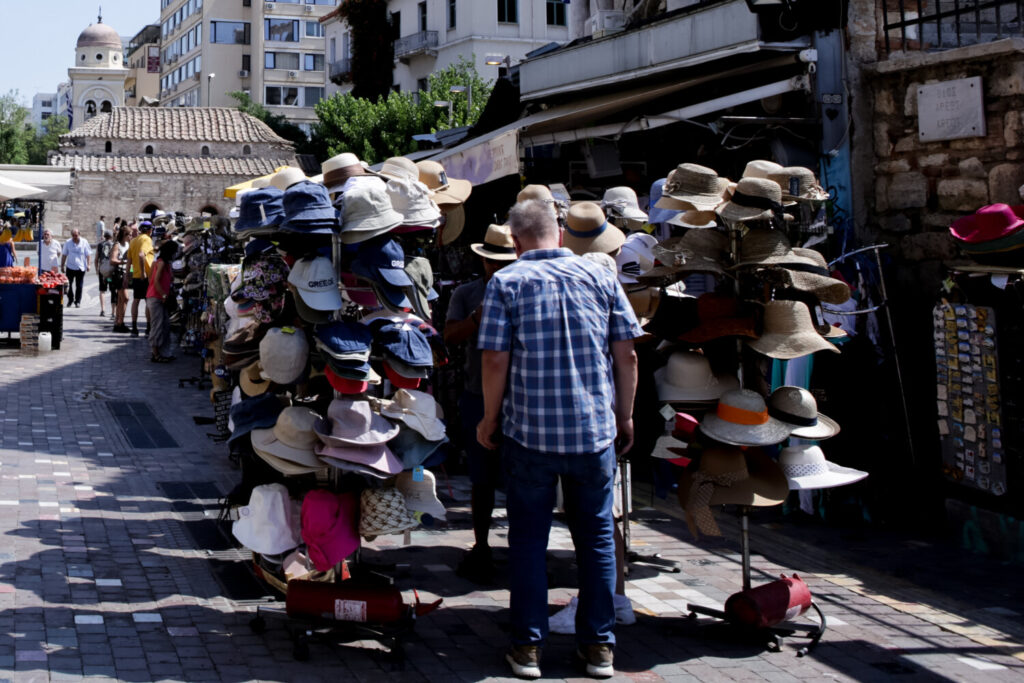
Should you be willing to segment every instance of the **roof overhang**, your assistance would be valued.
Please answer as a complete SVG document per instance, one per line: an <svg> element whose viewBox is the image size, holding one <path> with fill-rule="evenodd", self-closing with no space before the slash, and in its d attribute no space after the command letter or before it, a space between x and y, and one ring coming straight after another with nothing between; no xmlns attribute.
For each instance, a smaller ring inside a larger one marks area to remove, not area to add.
<svg viewBox="0 0 1024 683"><path fill-rule="evenodd" d="M69 200L72 169L64 167L0 164L0 174L11 179L46 190L45 194L35 195L25 198L30 200L63 201Z"/></svg>

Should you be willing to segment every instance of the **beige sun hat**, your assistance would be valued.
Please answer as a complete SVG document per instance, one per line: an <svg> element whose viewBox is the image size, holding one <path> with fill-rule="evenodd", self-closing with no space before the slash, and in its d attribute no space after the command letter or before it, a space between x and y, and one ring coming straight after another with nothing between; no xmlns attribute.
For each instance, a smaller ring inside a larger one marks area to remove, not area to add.
<svg viewBox="0 0 1024 683"><path fill-rule="evenodd" d="M349 153L342 153L331 158L324 162L321 167L323 178L322 182L332 194L339 192L349 178L366 174L364 167L356 155Z"/></svg>
<svg viewBox="0 0 1024 683"><path fill-rule="evenodd" d="M276 424L272 429L254 429L250 436L253 448L259 454L264 455L268 454L277 458L283 459L314 471L323 467L313 451L318 440L313 428L320 416L308 408L295 406L285 408L278 417Z"/></svg>
<svg viewBox="0 0 1024 683"><path fill-rule="evenodd" d="M443 165L435 161L425 160L416 163L418 170L418 179L434 192L434 201L440 206L464 203L472 193L472 183L467 180L448 177Z"/></svg>
<svg viewBox="0 0 1024 683"><path fill-rule="evenodd" d="M729 238L723 233L716 230L689 230L685 235L668 239L655 246L652 250L659 264L645 274L645 278L656 278L672 276L681 273L696 273L700 272L723 275L729 252Z"/></svg>
<svg viewBox="0 0 1024 683"><path fill-rule="evenodd" d="M537 184L529 184L522 189L518 194L516 199L517 203L528 200L537 200L554 203L555 199L549 187L545 185Z"/></svg>
<svg viewBox="0 0 1024 683"><path fill-rule="evenodd" d="M633 221L645 222L648 218L647 214L640 209L637 194L633 189L627 186L618 186L606 190L601 202L601 207L606 215Z"/></svg>
<svg viewBox="0 0 1024 683"><path fill-rule="evenodd" d="M682 163L669 174L664 185L662 198L655 204L656 208L679 210L688 210L709 211L714 210L724 202L723 193L727 190L728 180L720 179L716 171L706 167L690 163Z"/></svg>
<svg viewBox="0 0 1024 683"><path fill-rule="evenodd" d="M660 402L705 402L718 400L725 392L739 388L739 382L735 376L717 376L713 374L709 361L704 355L695 352L677 351L670 356L666 365L654 372L654 378Z"/></svg>
<svg viewBox="0 0 1024 683"><path fill-rule="evenodd" d="M820 351L826 350L839 354L839 349L825 339L815 328L809 309L805 303L798 301L776 300L765 305L763 334L759 339L746 341L749 347L768 357L787 360L802 357Z"/></svg>
<svg viewBox="0 0 1024 683"><path fill-rule="evenodd" d="M742 177L745 178L754 178L769 179L770 174L777 173L783 171L783 166L775 162L767 160L752 160L746 164Z"/></svg>
<svg viewBox="0 0 1024 683"><path fill-rule="evenodd" d="M470 245L470 249L479 256L496 261L512 261L517 259L516 253L509 225L490 224L487 230L483 243L474 243Z"/></svg>
<svg viewBox="0 0 1024 683"><path fill-rule="evenodd" d="M816 400L811 392L804 388L792 386L781 386L773 391L767 402L769 414L779 420L792 426L791 436L811 440L820 440L829 438L839 433L841 427L832 419L819 413Z"/></svg>
<svg viewBox="0 0 1024 683"><path fill-rule="evenodd" d="M788 239L782 231L767 229L751 229L744 238L741 245L742 258L735 268L768 267L777 268L782 283L789 287L813 294L821 301L832 304L842 304L851 297L850 288L846 283L831 276L824 257L814 249L791 248Z"/></svg>
<svg viewBox="0 0 1024 683"><path fill-rule="evenodd" d="M384 176L389 179L397 179L405 181L419 181L419 171L415 163L411 160L405 157L393 157L385 160L378 171L378 174Z"/></svg>
<svg viewBox="0 0 1024 683"><path fill-rule="evenodd" d="M441 231L440 240L441 244L446 246L457 240L464 230L466 219L465 214L465 210L462 204L448 204L440 207L444 221Z"/></svg>
<svg viewBox="0 0 1024 683"><path fill-rule="evenodd" d="M240 372L239 383L242 391L246 396L253 397L259 396L266 392L272 382L261 375L263 370L259 360L248 366Z"/></svg>
<svg viewBox="0 0 1024 683"><path fill-rule="evenodd" d="M768 178L781 186L783 199L793 201L823 201L829 199L829 193L821 187L813 171L804 167L786 167L778 171L769 174Z"/></svg>
<svg viewBox="0 0 1024 683"><path fill-rule="evenodd" d="M621 248L626 238L622 231L609 223L599 205L592 202L581 202L569 208L566 227L563 237L563 246L579 256L589 252L597 252L609 254Z"/></svg>
<svg viewBox="0 0 1024 683"><path fill-rule="evenodd" d="M718 208L717 212L724 219L731 222L760 220L772 218L774 212L781 210L782 204L781 187L775 181L758 178L743 178L738 182L735 190L730 200Z"/></svg>
<svg viewBox="0 0 1024 683"><path fill-rule="evenodd" d="M288 167L274 174L270 179L270 184L283 191L297 183L308 180L308 179L301 169L294 167Z"/></svg>

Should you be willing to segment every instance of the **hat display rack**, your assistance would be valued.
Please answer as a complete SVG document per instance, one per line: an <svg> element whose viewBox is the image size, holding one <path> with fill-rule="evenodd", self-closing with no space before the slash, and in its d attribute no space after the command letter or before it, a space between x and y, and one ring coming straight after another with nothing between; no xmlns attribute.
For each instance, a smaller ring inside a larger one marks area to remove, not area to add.
<svg viewBox="0 0 1024 683"><path fill-rule="evenodd" d="M261 631L269 618L283 623L295 642L295 657L308 657L308 638L322 627L330 640L379 640L399 654L398 639L438 604L395 606L394 579L384 573L401 566L375 566L362 560L362 541L399 534L408 545L412 528L439 525L446 518L431 468L443 465L448 441L440 408L429 391L434 370L448 361L441 337L432 325L433 268L419 253L445 232L445 215L458 209L472 190L468 182L447 177L441 165L392 157L375 173L351 154L341 154L323 163L323 175L309 179L298 168L285 168L237 192L233 238L244 247L237 263L207 265L206 290L210 301L205 338L215 395L231 395L229 450L242 469L242 481L230 497L233 536L253 553L254 574L284 597L285 608L261 607L250 625ZM393 616L386 624L353 612L327 619L305 602L317 591L335 592L339 601L361 591L369 611Z"/></svg>
<svg viewBox="0 0 1024 683"><path fill-rule="evenodd" d="M801 387L779 387L772 393L764 370L775 362L806 358L817 352L838 354L845 332L824 322L823 305L843 303L850 298L850 287L830 270L822 253L798 247L797 238L827 234L825 204L829 198L810 169L782 166L766 160L753 160L736 183L719 176L715 170L694 164L679 164L654 193L649 216L668 229L669 237L649 247L650 264L643 258L620 260L620 278L646 331L661 340L668 356L666 365L654 374L664 416L676 415L674 435L686 448L670 448L670 461L682 468L677 491L692 533L720 535L711 507L734 505L740 522L742 596L752 589L749 518L754 508L782 505L791 490L807 490L849 484L868 475L829 462L815 442L839 431L836 422L818 414L812 394ZM785 636L798 635L811 639L798 653L801 657L813 648L825 632L826 619L808 594L806 603L790 617L812 608L818 615L818 624L760 623L755 629L772 649L779 649ZM728 606L742 601L731 599L724 610L689 604L690 617L708 616L739 626L750 626ZM718 286L696 298L688 297L680 284L692 275L713 275ZM651 298L636 296L644 288L659 290ZM640 232L627 235L625 244L644 239ZM629 204L625 193L615 193L620 205ZM635 302L657 301L644 311ZM793 438L780 456L777 446Z"/></svg>

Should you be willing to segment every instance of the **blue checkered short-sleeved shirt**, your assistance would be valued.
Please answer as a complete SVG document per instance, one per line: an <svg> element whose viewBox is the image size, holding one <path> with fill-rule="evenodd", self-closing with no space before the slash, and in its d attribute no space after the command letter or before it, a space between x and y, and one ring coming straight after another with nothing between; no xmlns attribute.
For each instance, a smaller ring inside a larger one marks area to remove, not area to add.
<svg viewBox="0 0 1024 683"><path fill-rule="evenodd" d="M623 290L609 270L578 257L566 249L532 250L495 274L487 285L478 340L479 350L510 351L510 369L504 406L504 434L530 449L554 453L595 453L608 447L615 440L614 389L610 343L639 337L642 333Z"/></svg>

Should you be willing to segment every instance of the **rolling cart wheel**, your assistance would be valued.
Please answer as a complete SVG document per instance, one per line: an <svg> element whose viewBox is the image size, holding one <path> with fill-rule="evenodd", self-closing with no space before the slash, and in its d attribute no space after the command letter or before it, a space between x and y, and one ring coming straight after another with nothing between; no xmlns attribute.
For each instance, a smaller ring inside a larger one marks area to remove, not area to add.
<svg viewBox="0 0 1024 683"><path fill-rule="evenodd" d="M265 632L267 627L265 619L259 615L250 620L249 625L250 628L253 633L259 635Z"/></svg>
<svg viewBox="0 0 1024 683"><path fill-rule="evenodd" d="M304 638L302 638L295 641L292 654L294 659L297 661L308 661L310 657L309 643Z"/></svg>
<svg viewBox="0 0 1024 683"><path fill-rule="evenodd" d="M801 647L797 652L797 658L801 658L807 655L809 651L810 650L806 647Z"/></svg>

